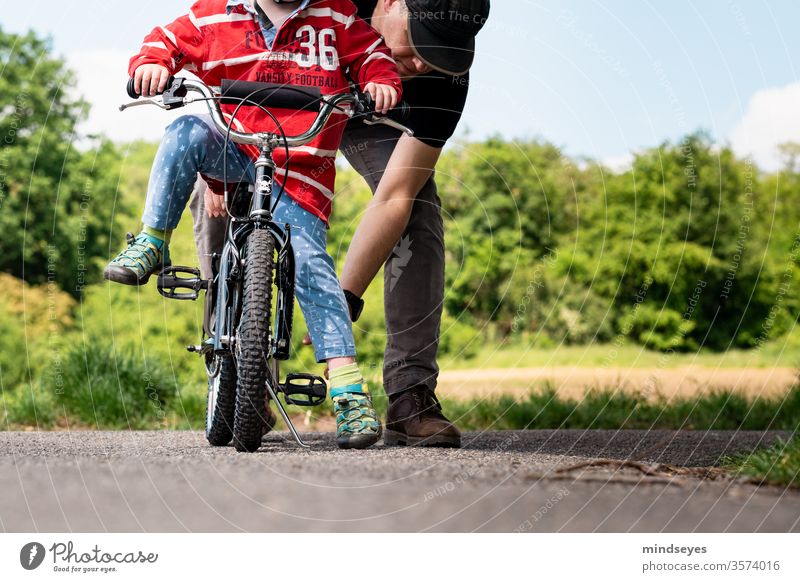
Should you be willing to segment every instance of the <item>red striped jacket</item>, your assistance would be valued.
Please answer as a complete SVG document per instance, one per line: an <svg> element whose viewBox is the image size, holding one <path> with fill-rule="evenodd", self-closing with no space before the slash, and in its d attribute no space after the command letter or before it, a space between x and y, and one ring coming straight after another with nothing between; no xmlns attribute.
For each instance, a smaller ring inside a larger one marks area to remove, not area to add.
<svg viewBox="0 0 800 582"><path fill-rule="evenodd" d="M217 86L224 79L232 79L318 87L323 95L344 92L348 86L345 70L363 87L369 82L392 85L401 94L402 86L395 64L380 35L356 14L356 8L350 0L312 0L307 7L286 21L278 31L272 47L267 47L258 23L243 6L235 6L230 14L226 14L226 0L199 0L193 4L188 14L165 26L158 26L145 38L140 53L130 59L129 76L143 64L161 64L173 74L182 69L193 72L208 85ZM327 221L331 208L335 176L334 160L348 116L340 112L334 113L322 133L306 146L289 149L289 176L285 180L285 149L277 149L273 155L277 168L275 178L302 207ZM241 107L234 121L234 128L247 132L276 130L274 123L256 107ZM297 135L309 128L315 116L314 112L271 109L287 135ZM254 160L259 151L252 146L239 146ZM235 105L223 105L223 111L229 119Z"/></svg>

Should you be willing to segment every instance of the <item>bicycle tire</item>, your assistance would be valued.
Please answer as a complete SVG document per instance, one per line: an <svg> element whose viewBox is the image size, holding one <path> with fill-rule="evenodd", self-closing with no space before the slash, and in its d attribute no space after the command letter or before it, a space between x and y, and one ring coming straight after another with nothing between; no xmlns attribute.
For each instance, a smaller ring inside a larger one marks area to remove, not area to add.
<svg viewBox="0 0 800 582"><path fill-rule="evenodd" d="M233 439L235 448L242 452L254 452L261 446L262 428L266 421L264 407L270 352L270 338L272 287L275 242L270 232L264 229L256 229L249 235L246 247L241 317L237 332L236 355L238 376Z"/></svg>
<svg viewBox="0 0 800 582"><path fill-rule="evenodd" d="M230 354L220 355L219 369L215 377L208 379L207 413L206 418L206 438L211 446L227 446L233 438L237 385L237 378L235 362Z"/></svg>

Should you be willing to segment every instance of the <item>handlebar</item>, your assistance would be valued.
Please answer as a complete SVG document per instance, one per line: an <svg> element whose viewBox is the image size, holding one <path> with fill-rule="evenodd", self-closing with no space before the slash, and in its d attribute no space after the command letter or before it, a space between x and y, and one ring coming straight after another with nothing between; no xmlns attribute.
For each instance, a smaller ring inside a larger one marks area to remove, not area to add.
<svg viewBox="0 0 800 582"><path fill-rule="evenodd" d="M221 83L221 104L237 104L246 99L246 104L277 108L300 110L319 110L322 97L319 87L302 87L266 83L224 79Z"/></svg>
<svg viewBox="0 0 800 582"><path fill-rule="evenodd" d="M408 117L409 107L403 102L386 116L375 115L372 98L368 94L346 93L323 97L318 88L280 85L252 82L223 80L219 94L215 94L210 87L198 80L170 77L160 103L151 99L120 106L121 111L133 105L150 103L166 109L178 108L194 100L186 96L190 92L198 93L206 103L214 123L220 132L228 135L232 141L240 144L260 146L266 143L273 147L284 144L288 147L297 147L309 143L320 133L335 110L341 110L343 105L352 105L352 109L344 110L349 117L363 117L365 123L372 124L379 123L388 125L413 135L410 129L401 124ZM244 105L259 105L269 107L310 110L318 110L317 116L309 129L301 135L283 137L273 133L243 133L228 127L219 103L236 104L244 101ZM127 94L134 99L140 98L134 89L134 80L130 79L127 85Z"/></svg>

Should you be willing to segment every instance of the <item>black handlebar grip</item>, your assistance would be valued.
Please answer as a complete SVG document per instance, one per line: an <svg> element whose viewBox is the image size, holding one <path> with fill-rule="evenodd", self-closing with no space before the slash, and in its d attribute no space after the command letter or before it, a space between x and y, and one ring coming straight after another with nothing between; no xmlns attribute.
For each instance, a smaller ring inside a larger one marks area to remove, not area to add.
<svg viewBox="0 0 800 582"><path fill-rule="evenodd" d="M404 101L400 101L393 109L389 110L387 116L391 119L400 123L404 123L410 118L411 109L409 105Z"/></svg>
<svg viewBox="0 0 800 582"><path fill-rule="evenodd" d="M135 92L134 88L134 84L135 82L133 78L130 78L127 83L127 85L126 90L129 97L133 99L138 99L139 95Z"/></svg>
<svg viewBox="0 0 800 582"><path fill-rule="evenodd" d="M140 94L136 93L134 87L135 82L133 78L130 78L127 83L126 91L129 97L133 99L138 99L140 96ZM165 87L165 91L169 90L175 80L175 76L170 76Z"/></svg>
<svg viewBox="0 0 800 582"><path fill-rule="evenodd" d="M386 115L388 118L401 124L407 121L410 117L411 109L409 105L404 101L400 101L394 108L390 109ZM375 104L372 96L368 93L363 93L363 100L370 112L374 113Z"/></svg>
<svg viewBox="0 0 800 582"><path fill-rule="evenodd" d="M266 107L299 110L319 110L322 96L319 88L306 86L291 86L276 84L223 79L221 83L221 103L228 104L238 104L245 100L244 105L258 105Z"/></svg>

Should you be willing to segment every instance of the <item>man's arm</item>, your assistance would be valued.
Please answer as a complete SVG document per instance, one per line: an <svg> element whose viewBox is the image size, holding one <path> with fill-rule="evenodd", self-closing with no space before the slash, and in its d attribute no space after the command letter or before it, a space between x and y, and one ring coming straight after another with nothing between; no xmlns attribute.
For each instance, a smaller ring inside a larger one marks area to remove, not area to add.
<svg viewBox="0 0 800 582"><path fill-rule="evenodd" d="M394 150L372 200L369 204L351 241L346 257L341 279L342 287L359 296L363 294L380 269L388 258L407 225L415 198L430 176L440 156L441 149L429 146L413 137L402 135Z"/></svg>

